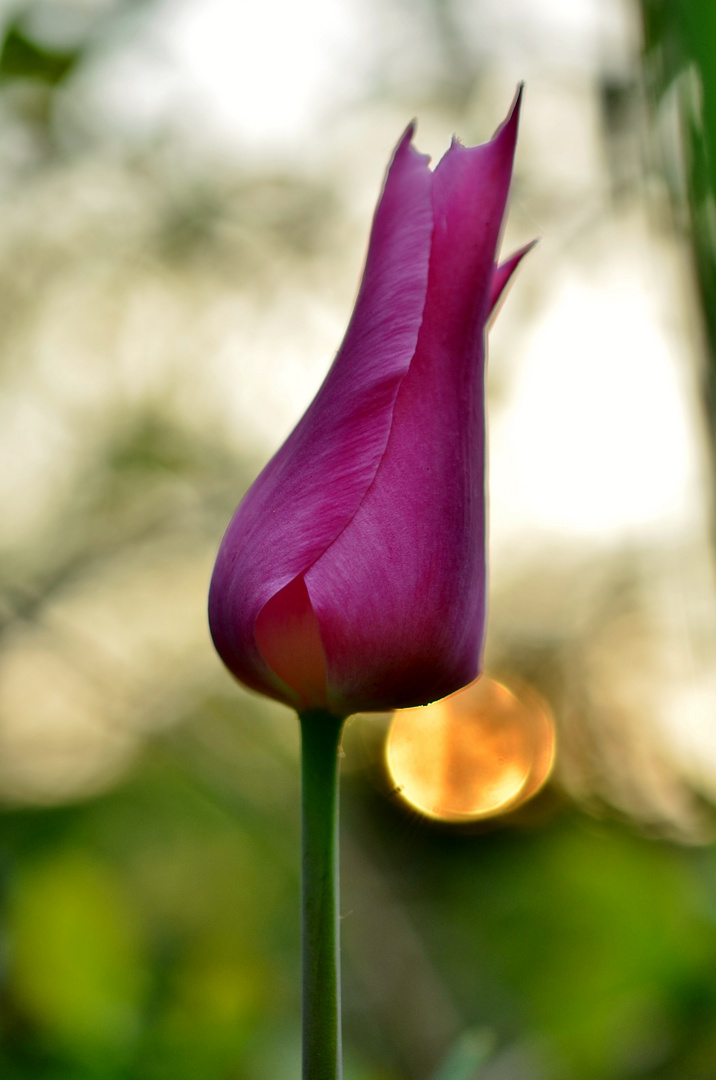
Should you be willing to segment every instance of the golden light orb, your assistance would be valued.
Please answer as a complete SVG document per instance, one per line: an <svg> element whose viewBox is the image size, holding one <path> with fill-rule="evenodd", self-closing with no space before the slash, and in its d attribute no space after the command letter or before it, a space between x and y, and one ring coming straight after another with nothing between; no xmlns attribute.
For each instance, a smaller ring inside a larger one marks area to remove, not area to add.
<svg viewBox="0 0 716 1080"><path fill-rule="evenodd" d="M392 719L386 750L389 770L401 796L423 815L439 820L457 822L484 819L512 810L530 798L543 786L551 771L555 749L555 726L551 710L545 701L528 686L513 690L497 681L484 676L455 694L425 707L397 711Z"/></svg>

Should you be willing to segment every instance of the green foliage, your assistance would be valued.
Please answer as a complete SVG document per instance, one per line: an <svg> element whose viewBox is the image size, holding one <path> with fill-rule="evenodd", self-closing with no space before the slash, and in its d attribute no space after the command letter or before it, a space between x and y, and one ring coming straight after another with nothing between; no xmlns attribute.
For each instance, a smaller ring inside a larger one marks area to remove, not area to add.
<svg viewBox="0 0 716 1080"><path fill-rule="evenodd" d="M298 1016L293 980L298 975L283 961L285 916L297 903L297 866L287 868L285 857L272 858L273 832L262 841L249 833L244 815L231 815L164 754L122 791L72 811L40 811L7 815L0 850L6 866L13 867L6 902L5 926L11 947L4 1003L0 1010L3 1034L0 1061L4 1077L23 1059L28 1075L52 1078L176 1078L218 1080L232 1075L247 1055L260 1059L273 1024L288 1010ZM298 948L298 920L290 936L292 952ZM279 849L297 839L285 829Z"/></svg>
<svg viewBox="0 0 716 1080"><path fill-rule="evenodd" d="M10 25L6 31L0 54L0 79L8 80L22 78L36 79L51 86L57 86L73 70L81 56L81 50L63 51L54 50L44 47L25 33L19 24L15 23Z"/></svg>
<svg viewBox="0 0 716 1080"><path fill-rule="evenodd" d="M146 986L144 955L132 906L119 876L88 852L67 847L27 862L14 880L8 903L8 929L13 945L9 981L19 1008L51 1040L56 1040L70 1055L93 1060L120 1053L137 1037L140 1009Z"/></svg>
<svg viewBox="0 0 716 1080"><path fill-rule="evenodd" d="M458 837L425 826L412 831L407 845L403 833L386 825L385 814L375 806L375 844L380 836L397 893L428 948L430 957L449 984L465 1027L487 1025L495 1034L497 1059L512 1046L539 1047L544 1060L518 1074L572 1080L661 1080L709 1080L716 1062L716 1048L712 1025L704 1019L716 1011L716 992L712 977L716 956L716 921L714 917L713 850L691 850L641 836L622 826L564 813L536 831L503 830L486 836Z"/></svg>
<svg viewBox="0 0 716 1080"><path fill-rule="evenodd" d="M670 94L675 94L680 114L683 145L670 151L683 158L682 164L686 181L686 191L677 194L686 201L690 223L690 234L709 352L709 361L705 389L707 416L711 432L712 450L716 456L716 216L714 211L716 196L716 7L707 0L641 0L646 52L647 82L656 108Z"/></svg>

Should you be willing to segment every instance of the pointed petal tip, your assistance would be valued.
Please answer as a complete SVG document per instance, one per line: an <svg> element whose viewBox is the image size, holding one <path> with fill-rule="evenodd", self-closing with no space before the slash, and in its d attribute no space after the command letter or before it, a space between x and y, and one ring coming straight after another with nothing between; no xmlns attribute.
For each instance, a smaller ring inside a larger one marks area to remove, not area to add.
<svg viewBox="0 0 716 1080"><path fill-rule="evenodd" d="M511 254L506 260L497 267L496 275L501 273L505 275L505 284L509 281L517 268L521 263L525 256L537 246L541 242L541 237L536 237Z"/></svg>
<svg viewBox="0 0 716 1080"><path fill-rule="evenodd" d="M406 127L397 144L397 149L401 149L407 144L411 144L414 137L417 125L417 118L413 118Z"/></svg>
<svg viewBox="0 0 716 1080"><path fill-rule="evenodd" d="M509 283L522 260L539 242L541 238L535 238L516 251L503 262L496 266L492 280L489 310L492 315L503 296Z"/></svg>
<svg viewBox="0 0 716 1080"><path fill-rule="evenodd" d="M398 154L405 152L411 153L423 161L426 165L430 163L430 155L420 152L413 144L413 140L418 122L416 117L410 121L398 142L393 155L394 160Z"/></svg>
<svg viewBox="0 0 716 1080"><path fill-rule="evenodd" d="M514 97L507 115L505 119L498 127L493 135L492 142L507 140L513 147L516 142L521 106L525 84L524 82L520 82L517 87Z"/></svg>
<svg viewBox="0 0 716 1080"><path fill-rule="evenodd" d="M525 89L525 81L523 80L518 83L508 115L508 120L512 118L513 114L519 114Z"/></svg>
<svg viewBox="0 0 716 1080"><path fill-rule="evenodd" d="M542 241L542 237L536 237L516 251L511 258L516 260L518 262L532 250Z"/></svg>

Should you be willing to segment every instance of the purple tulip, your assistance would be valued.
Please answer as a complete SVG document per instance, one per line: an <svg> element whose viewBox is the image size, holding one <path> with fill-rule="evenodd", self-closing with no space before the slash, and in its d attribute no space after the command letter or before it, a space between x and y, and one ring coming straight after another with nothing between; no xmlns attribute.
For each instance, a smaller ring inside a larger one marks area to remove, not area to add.
<svg viewBox="0 0 716 1080"><path fill-rule="evenodd" d="M321 388L301 420L244 497L222 541L211 584L208 616L215 646L230 671L247 686L303 710L321 707L338 716L426 704L465 686L480 672L486 616L485 345L487 321L526 248L498 267L496 257L509 190L519 115L519 92L509 115L490 142L468 149L455 140L434 171L412 145L413 124L397 145L375 214L363 278L347 334Z"/></svg>

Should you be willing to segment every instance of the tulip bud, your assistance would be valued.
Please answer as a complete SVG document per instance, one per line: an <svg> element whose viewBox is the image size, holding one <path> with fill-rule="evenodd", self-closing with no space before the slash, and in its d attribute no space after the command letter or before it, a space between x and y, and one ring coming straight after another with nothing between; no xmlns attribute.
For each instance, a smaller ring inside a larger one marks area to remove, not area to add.
<svg viewBox="0 0 716 1080"><path fill-rule="evenodd" d="M508 118L488 143L468 149L455 140L434 171L412 145L412 124L396 148L375 214L363 278L346 336L320 390L299 423L244 497L222 541L210 589L209 618L214 643L225 664L242 683L299 709L321 708L338 715L413 706L439 699L474 680L481 666L486 613L485 498L485 333L487 320L526 249L499 266L495 262L510 184L519 113L519 92Z"/></svg>

